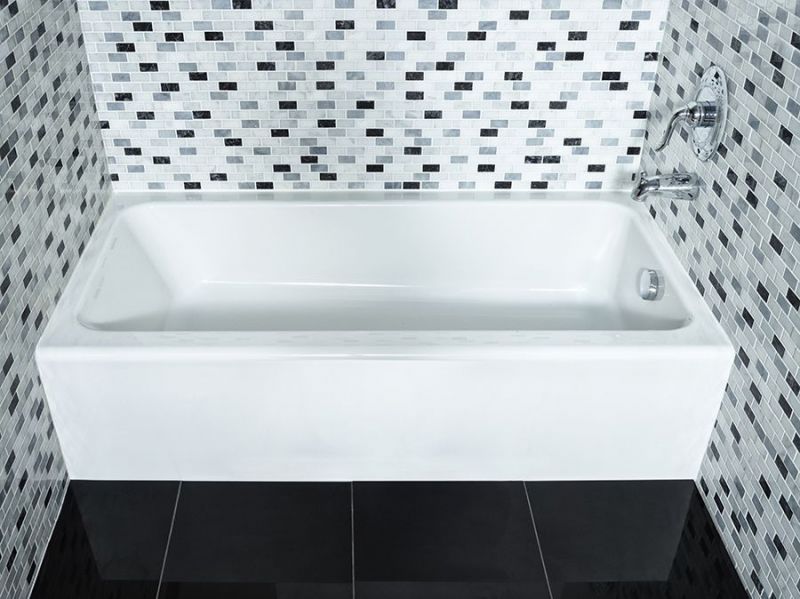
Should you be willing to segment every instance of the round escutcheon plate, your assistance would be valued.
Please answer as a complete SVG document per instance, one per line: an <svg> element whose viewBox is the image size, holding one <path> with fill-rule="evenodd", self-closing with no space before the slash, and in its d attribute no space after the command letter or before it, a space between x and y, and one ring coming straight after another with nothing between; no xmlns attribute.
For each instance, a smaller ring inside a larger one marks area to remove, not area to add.
<svg viewBox="0 0 800 599"><path fill-rule="evenodd" d="M715 153L723 137L727 122L728 94L726 77L720 68L712 64L704 73L698 86L695 96L695 102L712 103L716 108L716 118L714 124L709 127L697 127L692 130L692 146L695 153L701 161L706 161Z"/></svg>

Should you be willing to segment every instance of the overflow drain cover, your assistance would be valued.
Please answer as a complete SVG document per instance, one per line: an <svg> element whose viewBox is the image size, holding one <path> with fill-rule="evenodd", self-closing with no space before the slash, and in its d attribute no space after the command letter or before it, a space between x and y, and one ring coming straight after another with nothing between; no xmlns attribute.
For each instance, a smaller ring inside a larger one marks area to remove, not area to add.
<svg viewBox="0 0 800 599"><path fill-rule="evenodd" d="M652 301L659 300L663 295L664 284L662 276L657 270L644 268L640 270L638 284L639 295L643 300Z"/></svg>

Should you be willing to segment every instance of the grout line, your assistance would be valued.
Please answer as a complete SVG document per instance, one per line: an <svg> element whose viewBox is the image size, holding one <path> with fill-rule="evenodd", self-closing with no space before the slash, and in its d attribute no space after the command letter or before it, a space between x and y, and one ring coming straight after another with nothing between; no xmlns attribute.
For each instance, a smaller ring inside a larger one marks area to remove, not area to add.
<svg viewBox="0 0 800 599"><path fill-rule="evenodd" d="M350 507L351 529L351 577L352 599L355 599L356 594L355 581L355 556L354 533L354 504L353 483L351 480L350 485Z"/></svg>
<svg viewBox="0 0 800 599"><path fill-rule="evenodd" d="M549 596L553 599L553 596L545 561L541 544L532 509L532 505L527 486L523 480L522 483L529 509L529 512L538 549L542 565Z"/></svg>
<svg viewBox="0 0 800 599"><path fill-rule="evenodd" d="M179 485L178 487L169 530L160 572L157 589L156 599L159 599L167 558L175 521L179 501L182 487L182 481L179 481Z"/></svg>

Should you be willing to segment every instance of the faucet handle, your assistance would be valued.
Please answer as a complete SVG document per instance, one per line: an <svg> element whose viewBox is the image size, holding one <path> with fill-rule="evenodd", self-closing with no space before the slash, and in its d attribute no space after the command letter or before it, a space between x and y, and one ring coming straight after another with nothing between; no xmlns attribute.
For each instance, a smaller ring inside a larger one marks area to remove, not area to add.
<svg viewBox="0 0 800 599"><path fill-rule="evenodd" d="M716 105L712 102L698 102L692 101L682 108L676 111L671 117L661 141L654 148L655 151L662 151L668 144L676 128L680 124L686 123L690 129L712 127L716 124L717 118L717 110Z"/></svg>
<svg viewBox="0 0 800 599"><path fill-rule="evenodd" d="M691 142L694 153L702 161L708 160L717 150L725 130L728 100L727 99L727 82L724 74L717 66L711 65L705 71L699 83L694 96L694 100L675 112L670 119L661 141L654 147L655 151L661 151L667 146L675 130L682 124L686 124L691 132Z"/></svg>

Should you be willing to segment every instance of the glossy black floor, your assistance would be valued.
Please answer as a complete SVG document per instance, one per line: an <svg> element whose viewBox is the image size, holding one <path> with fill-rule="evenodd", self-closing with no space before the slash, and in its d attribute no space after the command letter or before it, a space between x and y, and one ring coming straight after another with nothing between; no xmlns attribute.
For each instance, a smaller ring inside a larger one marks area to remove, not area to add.
<svg viewBox="0 0 800 599"><path fill-rule="evenodd" d="M72 481L32 595L36 599L154 599L336 599L340 598L427 599L536 599L631 598L734 599L747 597L691 481L543 483L502 482L412 483L204 483Z"/></svg>

